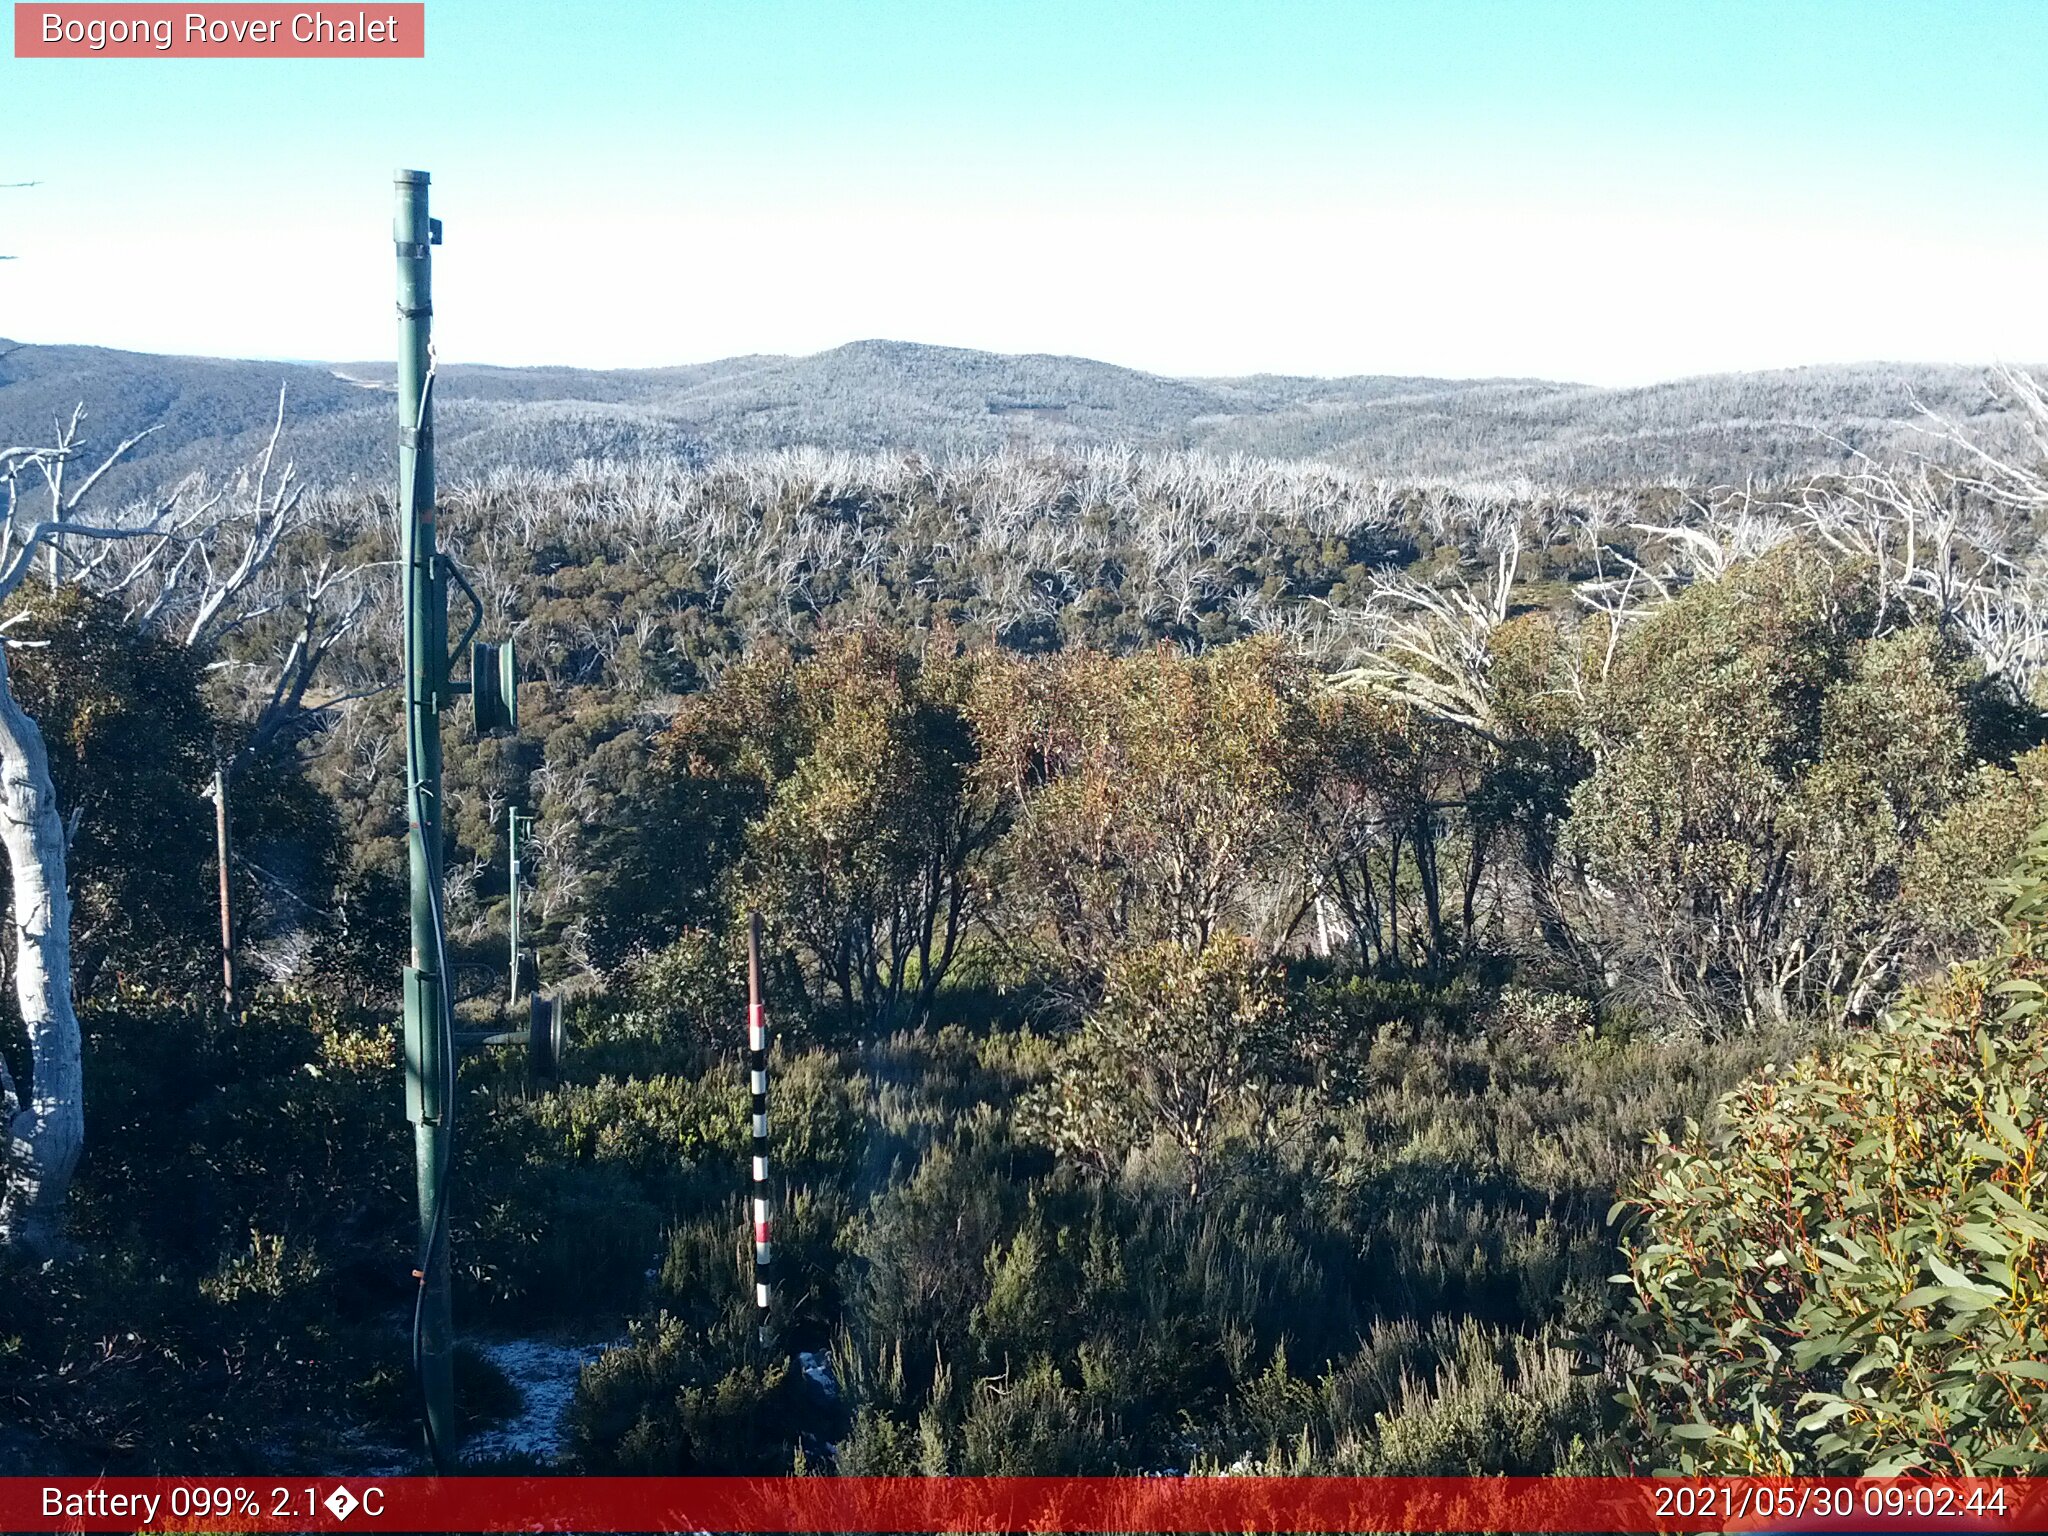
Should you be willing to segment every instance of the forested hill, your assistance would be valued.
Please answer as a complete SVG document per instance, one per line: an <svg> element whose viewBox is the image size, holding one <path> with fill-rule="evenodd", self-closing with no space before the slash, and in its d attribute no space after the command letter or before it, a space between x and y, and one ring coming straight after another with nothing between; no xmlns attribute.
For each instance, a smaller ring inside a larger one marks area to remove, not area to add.
<svg viewBox="0 0 2048 1536"><path fill-rule="evenodd" d="M1827 469L1859 450L1881 456L1925 444L1921 408L1967 427L1977 442L1998 438L2000 409L1980 368L1866 364L1704 377L1623 390L1532 380L1448 380L1405 377L1174 379L1080 358L1007 354L864 340L808 357L749 356L684 367L627 371L449 366L438 380L443 479L505 465L559 470L581 459L659 455L701 459L728 450L791 446L943 452L1029 441L1074 446L1107 442L1328 461L1392 479L1525 477L1546 483L1731 482ZM113 487L121 495L146 495L196 468L241 463L261 443L284 385L290 454L311 480L382 479L388 472L391 365L282 363L165 356L85 347L0 344L0 441L39 442L82 401L99 447L161 422Z"/></svg>

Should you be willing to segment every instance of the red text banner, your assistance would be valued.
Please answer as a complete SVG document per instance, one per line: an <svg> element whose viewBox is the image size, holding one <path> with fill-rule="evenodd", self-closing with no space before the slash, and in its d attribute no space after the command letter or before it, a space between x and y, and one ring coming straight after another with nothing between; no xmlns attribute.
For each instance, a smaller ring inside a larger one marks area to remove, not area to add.
<svg viewBox="0 0 2048 1536"><path fill-rule="evenodd" d="M2048 1531L2048 1482L2029 1480L1746 1478L1285 1478L1251 1477L1063 1478L347 1478L244 1477L228 1479L0 1478L0 1528L12 1532L537 1532L1410 1532L2039 1532Z"/></svg>
<svg viewBox="0 0 2048 1536"><path fill-rule="evenodd" d="M18 0L13 9L16 58L424 58L425 3L289 4L263 3L167 4L71 3L31 3Z"/></svg>

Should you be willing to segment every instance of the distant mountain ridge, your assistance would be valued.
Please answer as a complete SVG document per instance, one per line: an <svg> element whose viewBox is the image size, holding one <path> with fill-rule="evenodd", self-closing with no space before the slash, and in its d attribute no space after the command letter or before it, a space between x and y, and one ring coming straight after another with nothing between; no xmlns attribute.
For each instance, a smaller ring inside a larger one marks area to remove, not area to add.
<svg viewBox="0 0 2048 1536"><path fill-rule="evenodd" d="M1727 482L1840 468L1858 451L1880 456L1925 445L1921 407L1994 441L2012 429L1983 368L1875 363L1721 375L1620 390L1531 379L1452 380L1398 376L1171 378L1078 357L1001 354L871 339L805 357L758 355L642 371L447 365L437 379L437 421L444 481L502 466L557 468L581 458L675 456L700 461L724 452L808 444L840 449L941 453L1028 444L1129 443L1137 447L1322 460L1395 480L1527 478L1538 483ZM91 347L0 344L0 440L47 441L51 422L83 401L98 443L162 423L112 488L124 495L150 494L195 468L228 469L261 446L284 387L288 452L314 482L382 484L392 474L391 364L303 364L166 356Z"/></svg>

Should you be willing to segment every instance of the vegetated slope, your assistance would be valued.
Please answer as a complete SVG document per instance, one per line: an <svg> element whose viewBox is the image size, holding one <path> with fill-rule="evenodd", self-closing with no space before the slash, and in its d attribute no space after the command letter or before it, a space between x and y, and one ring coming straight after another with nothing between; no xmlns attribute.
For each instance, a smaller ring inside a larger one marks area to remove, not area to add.
<svg viewBox="0 0 2048 1536"><path fill-rule="evenodd" d="M995 353L865 340L808 357L750 356L685 367L618 371L448 365L437 380L443 480L500 467L561 469L587 458L679 457L694 461L728 451L794 446L937 453L1033 442L1069 447L1103 443L1322 460L1397 479L1525 477L1537 483L1735 482L1836 468L1859 451L1881 456L1928 445L1921 408L1969 427L1977 441L1996 440L2006 423L1982 370L1947 366L1863 364L1716 376L1623 390L1529 380L1442 380L1405 377L1174 379L1080 358ZM291 457L310 480L380 482L390 464L390 363L317 365L157 356L85 347L0 346L0 436L11 442L47 439L51 420L84 401L98 448L161 421L111 488L124 495L150 494L197 468L233 465L261 443L284 386Z"/></svg>
<svg viewBox="0 0 2048 1536"><path fill-rule="evenodd" d="M123 439L155 425L159 429L133 451L130 466L114 489L137 496L201 465L223 470L246 459L270 429L283 385L293 446L308 469L316 467L317 457L303 448L329 434L334 418L343 416L359 435L364 390L337 378L323 366L144 354L95 347L19 346L0 340L0 438L9 444L48 444L77 406L85 406L84 435L101 456ZM347 426L333 436L346 441Z"/></svg>
<svg viewBox="0 0 2048 1536"><path fill-rule="evenodd" d="M1842 467L1859 453L1882 459L1935 449L1928 414L1965 429L1975 442L2002 442L2017 429L1982 370L1948 366L1871 363L1705 376L1621 390L1511 380L1449 385L1440 380L1337 380L1286 409L1218 424L1204 439L1206 448L1289 458L1316 457L1375 472L1446 478L1524 477L1541 484L1615 484L1681 481L1734 484L1753 476L1785 478Z"/></svg>
<svg viewBox="0 0 2048 1536"><path fill-rule="evenodd" d="M1994 473L1968 497L1838 482L1795 499L1705 496L1676 533L1677 492L1395 486L1323 465L1093 448L945 459L808 450L494 474L447 489L441 532L529 666L517 741L446 734L449 964L468 1023L505 1028L508 803L535 815L528 936L574 1012L561 1083L539 1091L518 1051L466 1054L450 1239L461 1336L629 1337L577 1379L566 1469L607 1473L839 1471L1037 1475L1176 1470L1406 1475L1699 1468L1706 1453L1681 1402L1616 1413L1633 1372L1610 1208L1641 1188L1649 1138L1681 1135L1742 1079L1773 1104L1820 1018L1868 1019L1906 978L1969 949L1996 910L1983 882L2048 805L2048 722L2035 569L2042 533ZM288 594L342 553L374 607L325 654L329 722L239 770L234 829L249 990L232 1023L214 1005L205 781L212 743L247 719L297 615L234 625L204 651L129 626L137 591L18 595L14 685L47 729L67 811L91 1147L69 1201L78 1256L50 1266L0 1255L0 1332L12 1349L0 1468L134 1472L243 1466L252 1444L279 1470L392 1466L415 1440L404 1368L409 1141L391 1094L406 909L403 754L394 749L392 525L382 487L313 498L271 577ZM741 1206L748 1135L731 956L749 910L762 913L778 1056L777 1348L758 1348ZM1654 1278L1679 1303L1633 1337L1694 1361L1699 1287L1783 1234L1731 1232L1710 1188L1654 1214L1704 1239ZM1917 1439L1929 1457L2038 1451L2048 1398L2021 1375ZM1937 1102L1984 1149L1955 1062L1906 1051L1906 1108ZM2031 1362L2040 1341L1979 1308L1943 1361ZM1832 1360L1790 1364L1779 1329L1766 1406L1837 1388ZM464 1354L462 1415L471 1426L518 1403L483 1355ZM1826 1468L1847 1431L1783 1415L1790 1471ZM1829 1142L1793 1135L1812 1192L1843 1187ZM1925 1331L1892 1274L1873 1326ZM826 1400L788 1357L829 1355L838 1391ZM2018 1058L1993 1088L2040 1079Z"/></svg>

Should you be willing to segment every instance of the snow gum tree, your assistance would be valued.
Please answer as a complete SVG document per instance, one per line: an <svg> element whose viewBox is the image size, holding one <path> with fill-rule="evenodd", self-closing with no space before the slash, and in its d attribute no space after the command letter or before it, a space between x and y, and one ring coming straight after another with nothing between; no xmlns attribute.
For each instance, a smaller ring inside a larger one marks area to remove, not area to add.
<svg viewBox="0 0 2048 1536"><path fill-rule="evenodd" d="M700 789L732 791L752 811L729 889L732 911L757 908L797 956L811 1000L862 1021L922 1021L980 912L982 860L1005 826L1005 804L976 774L977 748L964 703L988 657L960 655L943 635L914 648L878 628L865 627L834 637L801 662L780 650L767 650L735 666L679 715L664 744L665 763ZM700 797L696 807L708 842L734 795Z"/></svg>
<svg viewBox="0 0 2048 1536"><path fill-rule="evenodd" d="M300 522L301 499L290 465L274 466L284 409L282 396L270 441L256 461L214 489L198 479L179 486L162 502L81 516L104 477L155 428L121 441L82 477L70 473L85 463L82 407L47 446L0 447L0 605L15 598L38 565L55 605L70 585L98 592L127 623L199 652L246 625L292 614L304 620L281 651L270 687L259 687L258 733L304 710L310 677L335 633L356 623L361 603L335 613L332 597L345 576L326 563L308 574L281 557ZM73 846L78 814L61 806L46 736L18 697L7 667L7 648L47 644L6 630L34 613L18 604L0 642L0 842L7 859L14 930L14 994L27 1048L28 1079L19 1084L0 1060L0 1125L5 1125L6 1177L0 1192L0 1244L47 1255L63 1248L65 1203L85 1140L81 1033L73 995Z"/></svg>
<svg viewBox="0 0 2048 1536"><path fill-rule="evenodd" d="M28 1048L31 1076L25 1097L0 1061L0 1119L6 1123L7 1181L0 1195L0 1243L46 1254L62 1244L64 1202L84 1144L81 1033L71 994L71 910L66 836L42 731L16 700L7 671L5 644L0 644L0 845L8 858L15 943L15 996ZM0 530L0 602L14 595L46 546L55 571L59 531L111 542L156 533L160 518L128 527L77 527L68 518L106 469L134 444L124 442L80 488L66 493L63 468L75 455L76 417L55 448L0 448L0 480L4 480L6 522ZM17 486L34 471L49 489L49 516L19 525Z"/></svg>
<svg viewBox="0 0 2048 1536"><path fill-rule="evenodd" d="M1971 769L2012 756L2011 718L1960 644L1893 603L1886 614L1868 568L1787 547L1692 588L1640 622L1593 698L1587 737L1596 768L1575 792L1565 844L1589 882L1581 926L1613 974L1646 979L1651 993L1703 1021L1777 1021L1809 1012L1866 1017L1892 988L1912 933L1900 896L1912 849L1962 791Z"/></svg>
<svg viewBox="0 0 2048 1536"><path fill-rule="evenodd" d="M1181 1158L1191 1199L1201 1196L1217 1153L1235 1129L1235 1114L1257 1100L1271 1076L1285 1067L1291 1043L1277 970L1248 939L1223 933L1194 955L1170 940L1119 958L1112 970L1106 995L1062 1056L1051 1081L1027 1102L1025 1118L1064 1154L1109 1174L1132 1149L1163 1136Z"/></svg>
<svg viewBox="0 0 2048 1536"><path fill-rule="evenodd" d="M0 839L9 863L16 943L15 989L35 1076L25 1103L0 1062L0 1114L6 1117L9 1161L7 1190L0 1200L0 1241L45 1252L61 1239L63 1204L84 1140L80 1031L70 992L70 900L66 881L65 838L41 731L15 701L6 676L4 647L0 647Z"/></svg>

